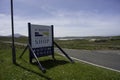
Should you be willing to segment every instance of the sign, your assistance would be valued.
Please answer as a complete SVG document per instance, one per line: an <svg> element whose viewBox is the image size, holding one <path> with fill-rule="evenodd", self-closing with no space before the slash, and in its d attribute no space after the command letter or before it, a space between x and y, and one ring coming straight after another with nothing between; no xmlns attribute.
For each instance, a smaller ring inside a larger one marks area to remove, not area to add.
<svg viewBox="0 0 120 80"><path fill-rule="evenodd" d="M53 47L54 49L53 44L53 26L38 25L28 23L30 24L28 24L29 26L28 25L29 31L29 43L36 55L38 57L50 55L52 55L54 53L53 49L54 51ZM32 59L33 57L33 55L31 54Z"/></svg>
<svg viewBox="0 0 120 80"><path fill-rule="evenodd" d="M32 63L32 60L34 57L37 62L39 66L43 73L47 72L46 71L44 67L43 68L38 58L39 57L50 55L52 55L52 57L55 61L54 52L54 45L52 44L55 44L57 48L59 48L62 53L72 62L74 62L66 53L57 43L53 41L53 25L49 26L41 25L37 25L29 23L28 24L28 30L29 34L28 32L29 36L29 43L24 50L20 56L20 58L22 57L24 53L27 49L28 47L30 52L29 57L30 63Z"/></svg>

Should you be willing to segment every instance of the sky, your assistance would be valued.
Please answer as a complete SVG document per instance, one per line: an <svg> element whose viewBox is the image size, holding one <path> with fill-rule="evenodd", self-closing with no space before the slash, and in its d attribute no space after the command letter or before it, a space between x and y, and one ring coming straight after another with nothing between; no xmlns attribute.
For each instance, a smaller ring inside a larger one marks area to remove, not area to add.
<svg viewBox="0 0 120 80"><path fill-rule="evenodd" d="M15 33L18 33L24 35L28 35L28 22L32 23L30 24L47 25L54 25L54 36L56 37L75 36L115 36L120 35L120 0L13 0L14 8L14 27ZM11 33L11 19L10 4L10 0L0 0L0 35L5 35L3 36L10 35Z"/></svg>

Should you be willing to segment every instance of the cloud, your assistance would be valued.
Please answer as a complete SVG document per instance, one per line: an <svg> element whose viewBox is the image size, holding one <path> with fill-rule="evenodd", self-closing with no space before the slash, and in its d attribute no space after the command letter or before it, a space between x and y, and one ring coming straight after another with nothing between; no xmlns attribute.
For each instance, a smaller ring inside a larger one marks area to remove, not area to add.
<svg viewBox="0 0 120 80"><path fill-rule="evenodd" d="M120 22L120 15L108 15L100 14L92 12L88 12L80 11L75 12L60 10L53 10L50 14L54 15L54 16L46 18L42 18L38 16L38 18L33 18L22 16L14 16L15 29L15 33L19 33L22 34L27 35L28 31L27 23L30 22L33 24L48 25L54 25L55 32L55 36L103 36L116 35L120 35L120 26L119 28ZM10 15L0 14L0 35L7 35L11 34L11 28ZM49 9L47 8L43 8L46 10L49 12Z"/></svg>
<svg viewBox="0 0 120 80"><path fill-rule="evenodd" d="M11 33L10 27L11 29L10 20L10 16L8 14L7 16L4 14L0 14L0 35L6 35L10 33Z"/></svg>

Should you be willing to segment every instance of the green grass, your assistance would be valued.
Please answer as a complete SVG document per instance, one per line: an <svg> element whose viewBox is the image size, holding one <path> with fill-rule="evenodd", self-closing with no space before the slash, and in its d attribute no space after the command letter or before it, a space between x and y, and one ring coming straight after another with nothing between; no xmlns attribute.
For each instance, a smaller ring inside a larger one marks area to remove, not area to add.
<svg viewBox="0 0 120 80"><path fill-rule="evenodd" d="M24 54L22 58L20 60L19 56L23 50L25 48L22 46L16 46L17 61L17 65L12 64L11 50L11 46L9 44L1 43L0 41L0 80L120 80L120 73L109 70L108 70L101 68L90 65L85 63L79 62L71 63L65 58L57 54L56 53L55 58L58 60L54 61L52 60L51 56L49 57L50 56L39 58L39 59L44 67L48 70L47 71L45 74L41 72L37 65L35 64L30 64L29 62L28 51Z"/></svg>
<svg viewBox="0 0 120 80"><path fill-rule="evenodd" d="M20 38L15 38L15 42L26 43L27 43L28 39L27 37L18 37ZM12 38L10 37L3 37L5 36L2 37L1 35L0 40L1 41L12 41Z"/></svg>
<svg viewBox="0 0 120 80"><path fill-rule="evenodd" d="M109 39L107 41L103 42L92 42L88 40L84 39L80 40L56 40L57 43L63 48L74 49L78 49L91 50L120 50L120 39L116 40L118 39L113 39L115 40L111 39L113 40Z"/></svg>

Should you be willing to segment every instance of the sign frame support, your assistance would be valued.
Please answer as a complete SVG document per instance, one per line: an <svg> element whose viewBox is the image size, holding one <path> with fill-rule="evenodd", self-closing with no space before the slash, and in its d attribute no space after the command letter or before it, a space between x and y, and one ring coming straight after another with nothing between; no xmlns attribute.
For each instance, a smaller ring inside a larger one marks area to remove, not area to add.
<svg viewBox="0 0 120 80"><path fill-rule="evenodd" d="M53 30L54 26L52 25L51 24L52 30L52 56L53 60L56 60L54 54L54 30L53 32L54 28Z"/></svg>
<svg viewBox="0 0 120 80"><path fill-rule="evenodd" d="M28 23L28 31L29 29L28 33L29 31L28 35L28 39L30 46L31 44L31 36L30 38L31 34L31 31L30 33L31 29L30 30L31 23ZM32 63L32 58L31 55L32 57L31 53L32 53L30 49L29 50L29 62Z"/></svg>
<svg viewBox="0 0 120 80"><path fill-rule="evenodd" d="M54 42L55 46L68 58L71 62L71 63L75 63L74 62L67 54L56 42Z"/></svg>
<svg viewBox="0 0 120 80"><path fill-rule="evenodd" d="M46 71L47 70L43 67L38 59L38 58L31 47L30 44L27 44L27 45L20 56L18 57L21 58L22 58L23 55L27 49L28 47L30 51L34 56L35 60L36 60L39 67L42 71L44 74Z"/></svg>

